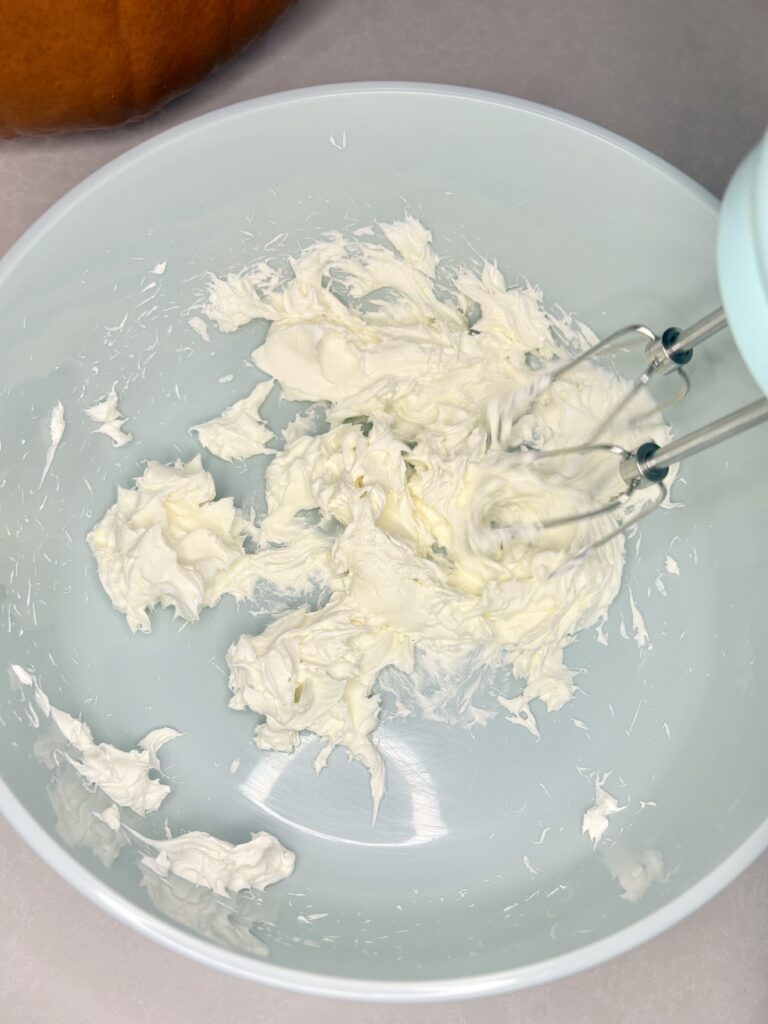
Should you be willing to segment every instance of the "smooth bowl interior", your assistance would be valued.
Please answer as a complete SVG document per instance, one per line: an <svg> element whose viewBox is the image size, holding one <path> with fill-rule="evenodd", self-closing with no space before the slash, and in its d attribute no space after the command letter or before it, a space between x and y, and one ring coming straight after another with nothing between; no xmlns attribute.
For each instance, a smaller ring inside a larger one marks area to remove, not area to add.
<svg viewBox="0 0 768 1024"><path fill-rule="evenodd" d="M290 254L328 229L349 230L410 211L433 230L437 252L460 261L494 258L511 282L525 277L601 335L627 322L684 326L718 304L715 270L716 203L691 182L647 154L579 121L502 97L445 88L359 86L306 91L233 107L166 134L106 167L55 207L6 258L0 269L0 530L0 662L33 669L54 704L86 718L98 738L127 747L152 728L167 724L185 732L163 759L175 789L145 828L203 829L236 843L265 828L298 854L295 874L257 898L222 900L153 882L130 845L107 867L93 812L100 804L73 772L44 764L45 730L33 728L11 686L0 692L0 767L4 811L37 850L86 893L136 927L209 963L258 979L309 991L401 999L495 991L561 975L625 949L685 914L745 866L768 841L765 724L768 717L768 631L761 627L768 560L764 427L686 464L672 494L680 505L651 515L630 545L624 586L608 617L606 646L590 631L569 648L566 662L580 672L575 700L540 719L540 741L500 717L473 733L411 718L384 720L377 734L388 770L388 792L373 828L366 770L337 751L321 776L312 769L317 740L309 740L293 755L259 751L252 742L253 716L228 710L224 654L233 639L266 623L253 608L227 600L182 631L169 613L156 613L152 635L133 637L100 588L84 536L147 459L189 458L200 450L187 430L249 392L260 375L246 360L265 325L202 340L187 323L209 272L240 268L269 252ZM720 336L696 354L691 395L671 412L677 434L751 400L757 391L728 337ZM609 773L612 792L627 809L611 820L611 844L594 851L581 832L581 817L594 798L590 773ZM115 450L82 413L117 381L135 442ZM264 456L234 468L204 457L221 494L263 503ZM636 904L622 898L616 863L641 861L652 850L663 857L664 874ZM52 406L62 401L67 428L46 482L40 486ZM647 624L649 643L636 643L629 592ZM291 407L274 403L274 423L287 423Z"/></svg>

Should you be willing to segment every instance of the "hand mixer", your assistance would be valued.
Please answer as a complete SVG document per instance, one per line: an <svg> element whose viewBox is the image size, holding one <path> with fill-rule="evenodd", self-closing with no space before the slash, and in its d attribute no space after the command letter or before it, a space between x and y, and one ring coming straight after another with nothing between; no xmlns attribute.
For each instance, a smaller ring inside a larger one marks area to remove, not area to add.
<svg viewBox="0 0 768 1024"><path fill-rule="evenodd" d="M585 446L545 450L521 449L527 463L590 452L607 454L617 459L616 497L593 510L542 521L535 531L564 526L625 509L631 496L641 487L655 485L657 494L636 512L579 553L579 558L612 539L658 506L666 496L665 480L673 465L768 420L768 397L762 398L683 437L661 446L650 440L629 451L618 445L599 441L609 426L654 377L676 372L683 385L672 401L656 408L667 408L686 395L690 384L684 368L690 361L697 346L728 326L745 362L761 389L768 395L768 134L740 166L727 188L720 215L717 245L717 270L723 305L685 330L669 327L659 335L644 325L633 324L617 331L539 378L525 394L489 407L489 424L492 438L503 446L510 426L510 413L517 419L554 382L588 359L605 356L638 342L645 342L646 365L620 403L599 423ZM531 534L531 523L495 527L495 536L502 541Z"/></svg>

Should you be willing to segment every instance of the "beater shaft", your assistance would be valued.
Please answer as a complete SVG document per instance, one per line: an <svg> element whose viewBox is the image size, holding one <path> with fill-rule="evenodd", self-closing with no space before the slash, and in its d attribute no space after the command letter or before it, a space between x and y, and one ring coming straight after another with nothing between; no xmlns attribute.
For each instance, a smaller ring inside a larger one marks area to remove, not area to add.
<svg viewBox="0 0 768 1024"><path fill-rule="evenodd" d="M720 307L686 329L679 332L676 339L670 346L671 355L679 352L692 349L700 343L727 327L727 322L724 310Z"/></svg>
<svg viewBox="0 0 768 1024"><path fill-rule="evenodd" d="M764 397L683 437L661 447L651 443L642 446L620 465L621 477L628 486L649 482L658 482L666 476L670 466L694 455L768 420L768 398Z"/></svg>

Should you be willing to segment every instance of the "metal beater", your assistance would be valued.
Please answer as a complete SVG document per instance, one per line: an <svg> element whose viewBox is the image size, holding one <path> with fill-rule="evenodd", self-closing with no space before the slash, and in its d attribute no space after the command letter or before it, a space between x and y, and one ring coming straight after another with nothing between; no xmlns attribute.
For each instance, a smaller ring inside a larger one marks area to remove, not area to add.
<svg viewBox="0 0 768 1024"><path fill-rule="evenodd" d="M667 495L667 489L664 482L672 466L715 445L768 420L768 398L763 397L737 411L663 446L649 440L630 451L618 445L594 443L581 446L540 451L526 448L520 449L524 455L526 463L584 453L603 453L617 458L617 496L605 504L587 512L543 521L536 526L536 531L564 526L622 510L639 488L649 485L656 486L656 494L635 513L623 519L619 525L578 553L580 557L603 545L637 522L664 501ZM521 537L531 538L531 523L518 526L497 526L494 534L500 542Z"/></svg>
<svg viewBox="0 0 768 1024"><path fill-rule="evenodd" d="M546 520L534 526L534 532L568 525L612 513L620 517L615 527L577 554L578 558L611 540L662 503L667 495L665 481L673 465L768 420L768 397L764 397L663 447L650 440L629 451L618 445L598 441L607 428L654 377L677 372L683 385L667 407L685 396L691 384L685 370L699 344L729 326L748 368L768 396L768 234L768 135L739 167L727 190L721 212L718 235L718 273L724 308L719 308L684 330L669 327L659 335L644 325L632 325L619 330L543 376L524 395L488 408L491 440L503 447L511 411L515 419L530 409L549 385L588 359L606 355L645 340L646 365L625 396L596 427L587 445L553 450L516 449L526 464L585 453L603 453L616 459L616 497L588 512ZM501 543L508 539L532 537L532 524L495 526L494 537ZM657 492L634 513L621 517L637 490L653 485Z"/></svg>

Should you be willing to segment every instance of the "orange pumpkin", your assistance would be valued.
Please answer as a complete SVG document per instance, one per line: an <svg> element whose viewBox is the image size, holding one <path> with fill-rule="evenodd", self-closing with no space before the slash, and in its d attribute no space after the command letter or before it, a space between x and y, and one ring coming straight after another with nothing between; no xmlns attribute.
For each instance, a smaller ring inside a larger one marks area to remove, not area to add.
<svg viewBox="0 0 768 1024"><path fill-rule="evenodd" d="M291 0L0 0L0 136L111 126L139 118L189 88L267 29Z"/></svg>

